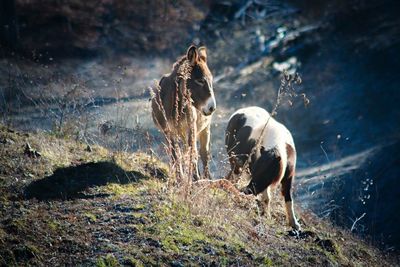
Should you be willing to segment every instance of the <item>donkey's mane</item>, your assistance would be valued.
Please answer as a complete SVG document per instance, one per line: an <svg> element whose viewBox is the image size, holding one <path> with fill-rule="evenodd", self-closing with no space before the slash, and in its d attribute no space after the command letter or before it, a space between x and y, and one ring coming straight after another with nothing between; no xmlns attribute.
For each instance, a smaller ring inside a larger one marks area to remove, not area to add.
<svg viewBox="0 0 400 267"><path fill-rule="evenodd" d="M191 72L191 68L192 69L188 61L186 56L182 56L181 58L177 59L177 60L173 65L171 74L175 74L175 79L180 78L184 78L182 79L186 80L190 77L188 76ZM163 89L159 86L158 85L155 89L151 88L150 92L153 99L157 93L155 92L157 91L159 92ZM186 84L184 84L184 85L186 89Z"/></svg>
<svg viewBox="0 0 400 267"><path fill-rule="evenodd" d="M173 65L173 69L172 73L175 80L174 97L174 102L172 106L172 114L177 123L180 116L185 112L184 110L188 103L183 99L190 99L190 92L188 92L186 85L186 81L190 78L191 70L192 72L192 67L189 61L186 56L183 56L177 60Z"/></svg>
<svg viewBox="0 0 400 267"><path fill-rule="evenodd" d="M186 56L183 56L177 60L173 65L173 71L178 71L179 68L187 58Z"/></svg>
<svg viewBox="0 0 400 267"><path fill-rule="evenodd" d="M185 81L189 79L193 68L190 63L186 56L184 56L179 59L173 64L173 72L176 73L176 78L185 80Z"/></svg>

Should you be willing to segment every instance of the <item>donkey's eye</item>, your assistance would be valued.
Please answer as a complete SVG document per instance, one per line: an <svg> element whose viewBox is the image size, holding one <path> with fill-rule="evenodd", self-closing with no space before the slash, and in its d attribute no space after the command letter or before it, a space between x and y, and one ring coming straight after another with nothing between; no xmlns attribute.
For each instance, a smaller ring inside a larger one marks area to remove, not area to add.
<svg viewBox="0 0 400 267"><path fill-rule="evenodd" d="M195 82L196 83L201 86L203 86L205 84L205 80L203 79L196 79Z"/></svg>

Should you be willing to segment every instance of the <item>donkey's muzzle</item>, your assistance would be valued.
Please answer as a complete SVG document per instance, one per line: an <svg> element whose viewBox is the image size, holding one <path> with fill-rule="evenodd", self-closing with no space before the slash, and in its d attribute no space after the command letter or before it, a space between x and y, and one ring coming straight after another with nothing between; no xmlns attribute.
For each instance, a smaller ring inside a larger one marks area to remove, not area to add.
<svg viewBox="0 0 400 267"><path fill-rule="evenodd" d="M215 111L215 107L213 106L209 108L208 111L203 111L203 113L205 116L209 116Z"/></svg>
<svg viewBox="0 0 400 267"><path fill-rule="evenodd" d="M203 105L202 111L205 116L210 116L216 109L216 102L214 96L210 97L204 106Z"/></svg>

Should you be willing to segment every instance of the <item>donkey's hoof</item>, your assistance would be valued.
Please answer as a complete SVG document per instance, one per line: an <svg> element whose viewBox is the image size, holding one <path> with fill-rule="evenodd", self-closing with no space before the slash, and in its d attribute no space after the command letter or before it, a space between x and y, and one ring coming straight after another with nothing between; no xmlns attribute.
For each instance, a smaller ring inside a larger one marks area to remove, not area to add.
<svg viewBox="0 0 400 267"><path fill-rule="evenodd" d="M253 190L252 192L251 188L247 187L243 188L240 190L240 191L246 195L248 195L253 194Z"/></svg>
<svg viewBox="0 0 400 267"><path fill-rule="evenodd" d="M300 236L300 231L298 231L294 229L293 229L289 231L288 230L288 235L292 237L299 238Z"/></svg>
<svg viewBox="0 0 400 267"><path fill-rule="evenodd" d="M204 172L203 176L205 180L206 179L211 180L211 176L210 172L206 171L208 172Z"/></svg>

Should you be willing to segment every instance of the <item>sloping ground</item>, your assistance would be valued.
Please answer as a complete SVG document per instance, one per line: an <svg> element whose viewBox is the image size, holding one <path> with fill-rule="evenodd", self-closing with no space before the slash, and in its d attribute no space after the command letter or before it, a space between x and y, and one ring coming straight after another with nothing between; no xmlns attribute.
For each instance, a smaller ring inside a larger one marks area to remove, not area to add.
<svg viewBox="0 0 400 267"><path fill-rule="evenodd" d="M285 223L284 211L281 201L273 201L272 219L266 219L258 215L254 201L236 198L222 189L196 185L186 197L179 188L168 185L165 165L146 155L138 154L112 153L100 147L87 145L41 133L22 133L0 126L0 266L17 266L38 265L55 266L64 265L113 266L126 265L130 266L153 265L177 266L198 265L225 266L280 266L284 265L305 266L315 265L380 266L394 265L397 261L346 232L317 219L305 211L299 212L304 229L298 236L288 232Z"/></svg>

